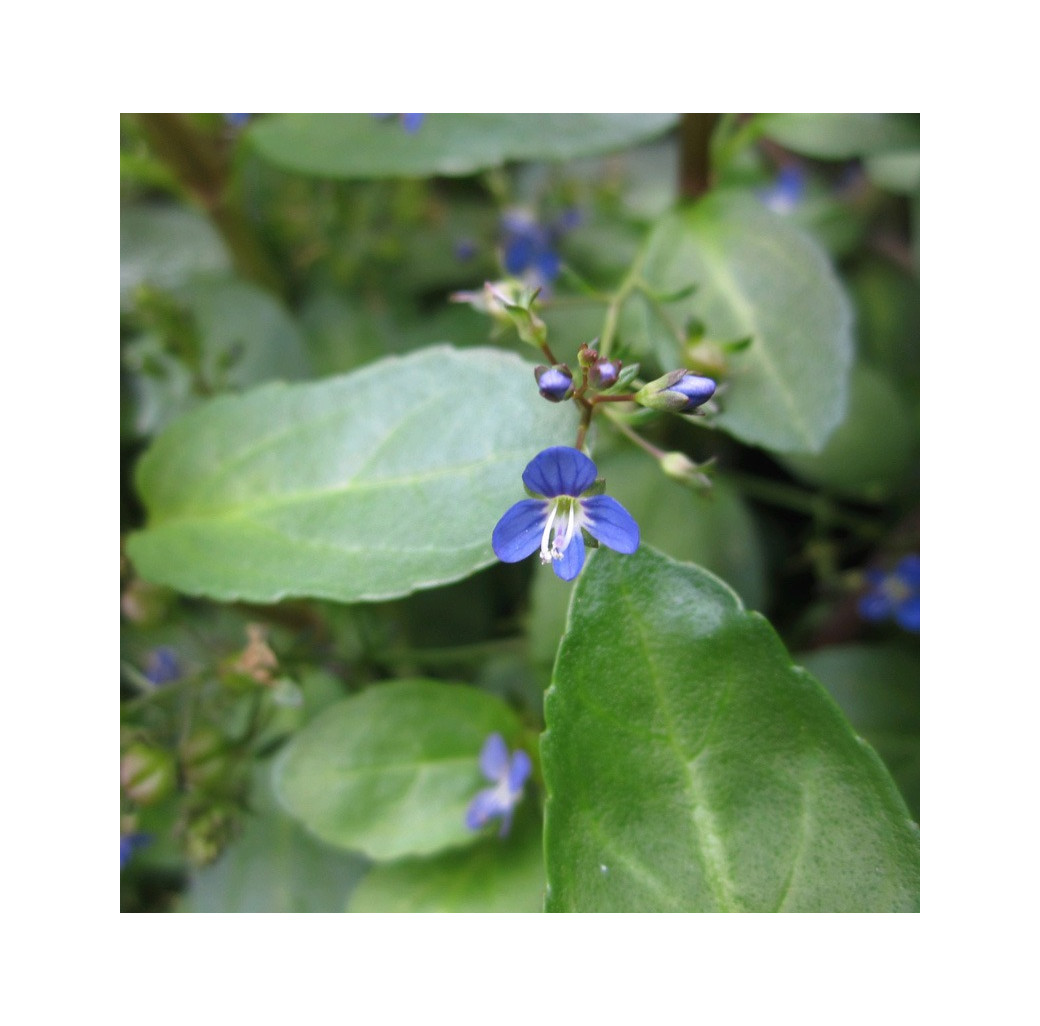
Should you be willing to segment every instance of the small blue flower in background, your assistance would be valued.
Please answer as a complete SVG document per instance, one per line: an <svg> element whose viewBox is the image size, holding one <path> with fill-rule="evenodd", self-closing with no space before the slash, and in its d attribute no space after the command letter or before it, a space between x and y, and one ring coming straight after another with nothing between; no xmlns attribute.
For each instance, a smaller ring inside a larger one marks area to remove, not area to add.
<svg viewBox="0 0 1040 1026"><path fill-rule="evenodd" d="M558 243L564 233L571 230L581 222L581 212L576 208L568 208L551 226L542 225L528 212L521 210L510 211L503 215L501 223L503 232L502 251L503 266L507 273L524 279L529 286L547 291L559 276L563 264L557 250Z"/></svg>
<svg viewBox="0 0 1040 1026"><path fill-rule="evenodd" d="M174 650L167 646L160 646L149 654L145 671L145 676L153 685L160 686L171 682L179 678L182 672L179 660Z"/></svg>
<svg viewBox="0 0 1040 1026"><path fill-rule="evenodd" d="M252 115L249 113L225 113L224 116L226 123L233 128L241 128L248 122Z"/></svg>
<svg viewBox="0 0 1040 1026"><path fill-rule="evenodd" d="M870 588L859 598L858 611L863 618L872 622L879 622L892 619L907 632L920 633L920 558L916 553L902 558L892 571L868 569L865 575Z"/></svg>
<svg viewBox="0 0 1040 1026"><path fill-rule="evenodd" d="M780 214L791 213L804 199L806 188L806 176L804 171L799 165L789 165L781 168L774 182L768 187L757 192L758 197L767 207Z"/></svg>
<svg viewBox="0 0 1040 1026"><path fill-rule="evenodd" d="M639 527L620 503L607 495L586 495L596 484L596 467L592 460L575 448L560 446L543 450L526 467L522 476L523 483L530 492L543 497L523 500L512 506L496 524L492 537L493 549L500 560L511 563L520 561L540 549L542 564L552 563L556 576L567 581L574 579L581 570L585 560L584 530L601 543L625 555L635 552L639 544Z"/></svg>
<svg viewBox="0 0 1040 1026"><path fill-rule="evenodd" d="M479 830L493 818L501 818L502 822L498 835L504 837L510 829L514 809L522 795L525 783L531 772L531 762L527 753L519 749L510 757L508 747L500 734L494 732L487 739L482 749L479 760L481 772L494 786L480 791L471 802L466 813L466 826L472 830Z"/></svg>
<svg viewBox="0 0 1040 1026"><path fill-rule="evenodd" d="M403 113L399 114L377 113L370 116L379 119L387 119L393 117L399 118L404 131L410 134L415 133L422 125L425 115L424 113Z"/></svg>
<svg viewBox="0 0 1040 1026"><path fill-rule="evenodd" d="M133 852L150 844L152 839L150 835L144 834L135 834L131 835L121 835L120 852L120 866L121 870L125 868L131 859Z"/></svg>

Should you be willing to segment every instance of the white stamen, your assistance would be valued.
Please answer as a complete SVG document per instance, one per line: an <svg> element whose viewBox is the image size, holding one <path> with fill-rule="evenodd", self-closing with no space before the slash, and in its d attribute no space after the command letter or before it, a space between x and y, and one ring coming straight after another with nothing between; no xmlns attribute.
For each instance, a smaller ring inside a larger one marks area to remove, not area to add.
<svg viewBox="0 0 1040 1026"><path fill-rule="evenodd" d="M549 540L552 529L556 519L556 503L553 502L550 507L541 539L540 558L543 565L550 563L554 557L549 547Z"/></svg>

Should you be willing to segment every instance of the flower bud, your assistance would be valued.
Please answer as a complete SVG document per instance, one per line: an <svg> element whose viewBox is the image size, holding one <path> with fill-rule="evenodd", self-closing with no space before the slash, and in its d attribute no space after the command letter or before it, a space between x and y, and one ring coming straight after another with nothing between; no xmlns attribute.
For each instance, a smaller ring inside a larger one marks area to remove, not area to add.
<svg viewBox="0 0 1040 1026"><path fill-rule="evenodd" d="M129 798L141 805L155 804L173 790L176 776L175 763L171 753L139 742L130 746L123 754L120 765L120 780L124 791Z"/></svg>
<svg viewBox="0 0 1040 1026"><path fill-rule="evenodd" d="M601 390L612 387L618 380L622 364L621 360L610 360L600 359L589 370L589 382L593 388Z"/></svg>
<svg viewBox="0 0 1040 1026"><path fill-rule="evenodd" d="M690 412L709 400L716 390L715 380L678 369L644 386L634 397L637 402L652 409L681 413Z"/></svg>
<svg viewBox="0 0 1040 1026"><path fill-rule="evenodd" d="M711 479L703 472L701 467L681 452L673 451L665 454L660 458L659 463L664 473L668 476L685 484L707 489L711 489Z"/></svg>
<svg viewBox="0 0 1040 1026"><path fill-rule="evenodd" d="M229 760L225 747L225 740L222 734L211 726L203 725L193 730L180 749L184 781L191 790L211 788L222 780L229 766Z"/></svg>
<svg viewBox="0 0 1040 1026"><path fill-rule="evenodd" d="M538 385L540 394L546 399L552 402L558 402L568 399L573 393L573 377L567 365L558 365L551 367L540 365L534 369L535 379Z"/></svg>

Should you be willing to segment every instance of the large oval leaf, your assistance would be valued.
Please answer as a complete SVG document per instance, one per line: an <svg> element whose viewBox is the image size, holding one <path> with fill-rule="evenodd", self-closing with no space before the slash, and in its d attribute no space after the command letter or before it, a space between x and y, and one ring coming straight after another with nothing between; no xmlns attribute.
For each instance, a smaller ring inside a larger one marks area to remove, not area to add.
<svg viewBox="0 0 1040 1026"><path fill-rule="evenodd" d="M523 497L520 475L526 463L543 447L569 443L576 419L573 409L549 405L537 395L529 366L514 356L487 349L458 350L440 345L402 358L387 358L352 374L311 384L266 386L242 395L217 398L173 424L139 463L138 486L149 513L148 529L129 538L128 551L142 577L185 591L222 600L276 601L292 594L352 601L383 599L459 579L494 561L490 541L493 525L510 504Z"/></svg>
<svg viewBox="0 0 1040 1026"><path fill-rule="evenodd" d="M540 817L531 806L518 817L508 838L489 837L462 851L451 851L426 859L415 858L374 866L351 895L348 912L542 912L545 883Z"/></svg>
<svg viewBox="0 0 1040 1026"><path fill-rule="evenodd" d="M474 795L488 784L479 771L478 758L488 735L498 731L513 748L521 728L513 712L498 698L472 688L429 681L400 681L377 686L328 708L297 735L280 755L274 769L275 791L283 807L320 838L339 847L360 851L377 860L389 860L471 844L479 838L465 826L465 812Z"/></svg>
<svg viewBox="0 0 1040 1026"><path fill-rule="evenodd" d="M546 702L547 731L541 743L547 790L546 847L549 911L911 911L918 905L918 835L905 804L875 753L855 735L819 684L793 663L764 618L744 610L735 594L705 570L674 562L645 546L630 557L599 550L579 580Z"/></svg>
<svg viewBox="0 0 1040 1026"><path fill-rule="evenodd" d="M757 126L761 132L795 152L824 159L842 159L915 147L919 138L919 127L912 115L877 113L769 113L757 115Z"/></svg>
<svg viewBox="0 0 1040 1026"><path fill-rule="evenodd" d="M715 423L741 440L778 452L818 452L844 416L847 398L847 381L853 354L851 307L827 258L817 244L788 221L745 196L733 192L707 196L693 207L661 222L648 240L643 276L660 293L672 293L696 283L694 295L669 307L677 322L693 316L705 323L709 335L721 341L752 337L751 347L733 357L733 370L727 390L719 396L720 413Z"/></svg>
<svg viewBox="0 0 1040 1026"><path fill-rule="evenodd" d="M331 178L371 178L395 176L465 175L514 160L562 160L620 149L663 133L677 122L677 114L448 114L427 114L420 130L406 133L396 121L378 119L368 114L282 114L261 119L248 132L262 156L288 170Z"/></svg>

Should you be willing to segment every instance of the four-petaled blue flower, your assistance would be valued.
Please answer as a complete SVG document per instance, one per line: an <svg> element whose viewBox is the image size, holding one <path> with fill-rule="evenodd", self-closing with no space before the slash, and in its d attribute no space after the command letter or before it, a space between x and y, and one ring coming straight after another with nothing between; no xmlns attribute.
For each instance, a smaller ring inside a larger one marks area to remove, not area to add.
<svg viewBox="0 0 1040 1026"><path fill-rule="evenodd" d="M803 200L806 190L806 176L804 170L797 164L781 168L774 182L766 188L758 191L757 195L762 203L777 213L786 214L794 210Z"/></svg>
<svg viewBox="0 0 1040 1026"><path fill-rule="evenodd" d="M181 667L176 652L168 646L160 646L151 652L148 657L145 673L146 678L154 685L159 686L172 682L181 676Z"/></svg>
<svg viewBox="0 0 1040 1026"><path fill-rule="evenodd" d="M866 593L860 597L858 607L860 615L865 619L876 622L892 619L906 631L916 633L920 632L920 560L917 553L903 557L892 571L887 572L876 569L868 569L865 575L870 586Z"/></svg>
<svg viewBox="0 0 1040 1026"><path fill-rule="evenodd" d="M547 227L541 224L525 211L515 210L507 213L502 217L503 239L503 266L508 274L523 278L531 287L547 291L561 272L561 259L556 249L559 237L565 231L573 227L573 222L560 220L555 226Z"/></svg>
<svg viewBox="0 0 1040 1026"><path fill-rule="evenodd" d="M498 522L493 531L492 544L497 557L504 562L518 562L540 549L542 564L551 563L557 576L569 582L581 572L585 557L583 530L600 542L621 553L631 554L639 547L639 526L619 502L607 495L587 495L596 483L596 467L592 460L575 448L559 446L543 450L527 466L521 477L528 491L542 497L523 500L512 506Z"/></svg>
<svg viewBox="0 0 1040 1026"><path fill-rule="evenodd" d="M487 738L480 755L479 762L481 772L494 786L480 791L471 802L466 812L466 826L473 830L479 830L493 818L502 818L499 836L505 836L509 831L514 809L522 795L525 783L531 771L531 762L527 753L519 749L510 757L508 747L500 734L494 733Z"/></svg>

